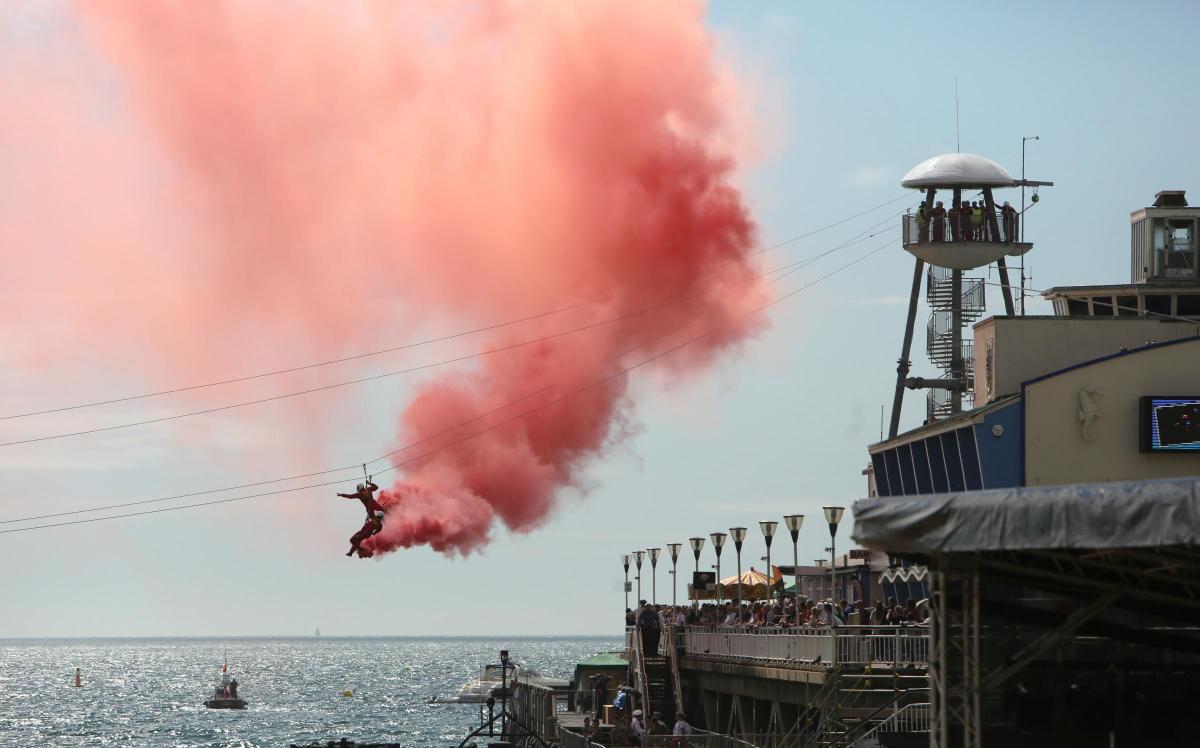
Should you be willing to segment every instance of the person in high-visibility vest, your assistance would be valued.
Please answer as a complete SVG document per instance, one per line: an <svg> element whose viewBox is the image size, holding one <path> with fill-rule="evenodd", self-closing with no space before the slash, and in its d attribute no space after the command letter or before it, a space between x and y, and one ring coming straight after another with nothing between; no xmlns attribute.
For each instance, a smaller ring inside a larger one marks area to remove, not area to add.
<svg viewBox="0 0 1200 748"><path fill-rule="evenodd" d="M983 212L983 207L977 202L972 202L970 208L970 229L972 234L973 240L978 241L982 240Z"/></svg>
<svg viewBox="0 0 1200 748"><path fill-rule="evenodd" d="M927 212L925 202L921 202L916 212L916 221L918 232L918 243L924 243L928 242L929 224L929 216Z"/></svg>

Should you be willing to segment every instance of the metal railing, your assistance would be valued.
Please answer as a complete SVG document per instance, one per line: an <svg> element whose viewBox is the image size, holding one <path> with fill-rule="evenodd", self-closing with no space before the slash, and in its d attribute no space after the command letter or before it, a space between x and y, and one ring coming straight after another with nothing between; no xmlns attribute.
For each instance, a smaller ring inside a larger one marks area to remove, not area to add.
<svg viewBox="0 0 1200 748"><path fill-rule="evenodd" d="M994 212L998 234L994 236L988 217L989 213L985 208L979 223L972 222L969 217L956 212L950 212L939 218L930 217L927 223L919 223L915 214L906 214L902 215L903 243L909 244L977 241L1011 243L1018 241L1020 215L1016 213L1006 215L1000 209Z"/></svg>
<svg viewBox="0 0 1200 748"><path fill-rule="evenodd" d="M932 716L930 703L915 703L906 705L883 721L874 732L917 733L930 733Z"/></svg>
<svg viewBox="0 0 1200 748"><path fill-rule="evenodd" d="M904 706L873 727L858 739L866 739L876 736L881 733L929 733L931 724L931 705L927 703L912 703Z"/></svg>
<svg viewBox="0 0 1200 748"><path fill-rule="evenodd" d="M779 744L763 742L750 742L754 736L735 737L699 730L692 728L692 734L682 736L666 735L654 735L648 734L643 736L641 745L645 748L651 747L658 748L763 748L767 746L774 748ZM759 736L765 738L769 736Z"/></svg>
<svg viewBox="0 0 1200 748"><path fill-rule="evenodd" d="M896 666L924 665L929 661L929 631L922 627L878 626L842 626L824 629L782 628L686 627L685 632L685 651L688 657L703 659L723 660L748 664L802 668L829 667L835 664L890 664Z"/></svg>
<svg viewBox="0 0 1200 748"><path fill-rule="evenodd" d="M558 732L558 744L563 748L606 748L601 744L593 742L582 735L564 728L560 728Z"/></svg>
<svg viewBox="0 0 1200 748"><path fill-rule="evenodd" d="M571 691L518 680L518 684L510 704L513 713L532 730L544 737L553 737L557 728L557 717L559 713L566 711L568 701Z"/></svg>

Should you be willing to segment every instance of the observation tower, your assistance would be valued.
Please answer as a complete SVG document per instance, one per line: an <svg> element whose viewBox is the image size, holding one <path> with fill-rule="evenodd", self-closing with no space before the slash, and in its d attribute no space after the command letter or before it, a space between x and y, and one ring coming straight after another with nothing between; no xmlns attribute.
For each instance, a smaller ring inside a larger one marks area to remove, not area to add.
<svg viewBox="0 0 1200 748"><path fill-rule="evenodd" d="M964 272L997 264L1007 316L1015 315L1005 257L1025 255L1032 247L1020 229L1024 206L998 205L993 190L1027 186L1052 186L1052 182L1015 179L996 162L976 154L954 153L937 156L914 166L903 178L900 186L924 193L920 208L902 216L902 247L916 258L888 437L897 436L904 389L928 389L927 418L932 421L962 412L964 399L970 399L973 364L972 344L964 340L963 328L981 316L985 308L985 280L981 277L964 278ZM933 379L907 376L911 366L910 353L922 276L927 263L927 300L932 310L927 326L927 350L930 360L943 370L943 376Z"/></svg>

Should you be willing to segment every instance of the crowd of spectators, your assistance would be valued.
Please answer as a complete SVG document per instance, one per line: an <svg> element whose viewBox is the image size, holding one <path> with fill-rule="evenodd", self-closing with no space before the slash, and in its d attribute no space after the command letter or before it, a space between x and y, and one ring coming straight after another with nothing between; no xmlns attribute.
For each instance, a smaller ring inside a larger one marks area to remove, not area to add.
<svg viewBox="0 0 1200 748"><path fill-rule="evenodd" d="M743 602L740 608L736 602L695 602L687 606L652 606L641 600L637 609L626 610L626 626L639 626L645 644L657 648L659 633L664 626L725 626L745 628L792 628L797 627L826 628L844 625L907 626L927 624L927 616L915 598L910 598L902 605L893 597L866 608L861 601L815 600L800 596L797 600L789 597L767 601Z"/></svg>

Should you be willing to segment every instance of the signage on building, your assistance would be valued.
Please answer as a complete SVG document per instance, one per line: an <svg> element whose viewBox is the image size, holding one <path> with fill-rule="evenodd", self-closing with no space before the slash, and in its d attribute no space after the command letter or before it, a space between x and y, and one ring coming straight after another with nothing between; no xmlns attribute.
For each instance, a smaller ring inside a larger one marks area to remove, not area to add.
<svg viewBox="0 0 1200 748"><path fill-rule="evenodd" d="M1144 396L1140 398L1140 444L1142 452L1191 452L1200 453L1200 395L1188 396Z"/></svg>
<svg viewBox="0 0 1200 748"><path fill-rule="evenodd" d="M853 549L849 551L849 559L857 559L864 560L869 559L870 555L869 551L865 549Z"/></svg>

